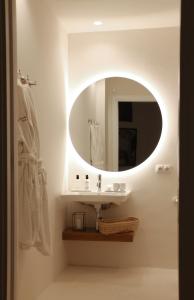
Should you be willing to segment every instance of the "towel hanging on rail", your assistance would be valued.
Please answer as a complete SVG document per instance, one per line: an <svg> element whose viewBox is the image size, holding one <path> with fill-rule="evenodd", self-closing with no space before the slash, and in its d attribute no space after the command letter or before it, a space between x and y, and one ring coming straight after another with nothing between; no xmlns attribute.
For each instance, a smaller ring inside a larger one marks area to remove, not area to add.
<svg viewBox="0 0 194 300"><path fill-rule="evenodd" d="M105 168L104 167L104 147L102 137L101 126L97 122L94 122L90 123L90 156L91 164L95 167L101 169Z"/></svg>

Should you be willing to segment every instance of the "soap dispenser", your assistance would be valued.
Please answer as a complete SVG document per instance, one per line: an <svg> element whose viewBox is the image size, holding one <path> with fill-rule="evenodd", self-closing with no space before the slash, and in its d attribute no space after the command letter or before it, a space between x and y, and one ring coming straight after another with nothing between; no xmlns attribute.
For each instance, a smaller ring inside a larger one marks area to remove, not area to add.
<svg viewBox="0 0 194 300"><path fill-rule="evenodd" d="M85 190L88 191L90 190L90 182L89 177L87 174L85 177Z"/></svg>
<svg viewBox="0 0 194 300"><path fill-rule="evenodd" d="M78 175L76 175L75 182L74 181L74 186L73 190L78 191L79 191L81 186L80 183L80 176Z"/></svg>

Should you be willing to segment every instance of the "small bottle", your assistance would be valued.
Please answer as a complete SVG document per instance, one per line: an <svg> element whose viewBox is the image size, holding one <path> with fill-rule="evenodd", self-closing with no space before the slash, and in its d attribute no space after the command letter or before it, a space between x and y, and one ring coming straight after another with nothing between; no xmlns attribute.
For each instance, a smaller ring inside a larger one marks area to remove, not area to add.
<svg viewBox="0 0 194 300"><path fill-rule="evenodd" d="M80 189L80 179L79 175L76 175L75 184L74 185L74 189L75 191L79 191Z"/></svg>
<svg viewBox="0 0 194 300"><path fill-rule="evenodd" d="M89 177L87 174L85 177L85 190L88 191L90 190L90 182Z"/></svg>

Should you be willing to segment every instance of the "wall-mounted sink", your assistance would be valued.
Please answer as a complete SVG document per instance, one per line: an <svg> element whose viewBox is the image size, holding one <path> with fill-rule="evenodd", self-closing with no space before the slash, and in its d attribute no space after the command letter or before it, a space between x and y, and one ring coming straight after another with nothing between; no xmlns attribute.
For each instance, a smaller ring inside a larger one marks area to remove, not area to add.
<svg viewBox="0 0 194 300"><path fill-rule="evenodd" d="M62 197L68 198L70 200L74 202L78 202L94 206L98 204L102 205L105 204L111 204L120 205L128 199L131 193L130 191L122 192L94 192L81 191L77 192L66 192Z"/></svg>
<svg viewBox="0 0 194 300"><path fill-rule="evenodd" d="M78 191L74 192L67 192L62 195L62 198L64 198L73 202L77 202L85 205L89 205L94 207L96 211L96 229L98 232L98 219L100 218L101 214L101 210L103 206L104 205L108 205L113 204L118 206L125 202L126 202L129 197L131 192L130 191L122 192L102 192L82 191Z"/></svg>

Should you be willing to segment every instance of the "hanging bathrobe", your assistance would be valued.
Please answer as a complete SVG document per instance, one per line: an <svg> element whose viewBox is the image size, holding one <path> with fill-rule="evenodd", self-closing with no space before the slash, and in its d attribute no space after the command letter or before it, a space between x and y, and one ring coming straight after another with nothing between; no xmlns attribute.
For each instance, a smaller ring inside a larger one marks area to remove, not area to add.
<svg viewBox="0 0 194 300"><path fill-rule="evenodd" d="M30 88L27 84L23 84L18 80L17 90L18 94L18 163L18 172L19 178L18 187L19 209L19 239L21 248L26 249L31 247L35 247L45 255L50 255L50 234L49 227L48 204L46 185L46 173L40 160L40 145L36 114Z"/></svg>

